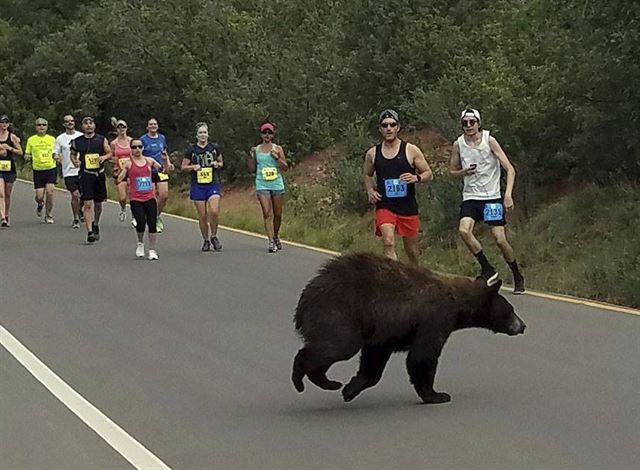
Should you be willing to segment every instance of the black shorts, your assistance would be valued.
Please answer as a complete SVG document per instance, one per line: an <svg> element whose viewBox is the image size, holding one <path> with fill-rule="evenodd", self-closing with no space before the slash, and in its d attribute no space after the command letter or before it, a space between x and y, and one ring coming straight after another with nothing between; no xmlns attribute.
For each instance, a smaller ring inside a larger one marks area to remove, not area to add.
<svg viewBox="0 0 640 470"><path fill-rule="evenodd" d="M75 175L77 176L72 176L64 177L65 186L68 191L73 193L73 192L81 190L80 189L80 185L79 176Z"/></svg>
<svg viewBox="0 0 640 470"><path fill-rule="evenodd" d="M104 202L107 198L106 177L104 173L97 175L87 173L83 173L80 177L80 186L81 198L83 201L87 201L91 200L97 202Z"/></svg>
<svg viewBox="0 0 640 470"><path fill-rule="evenodd" d="M6 183L11 184L15 182L17 175L16 173L8 172L0 172L0 179L4 180L5 182Z"/></svg>
<svg viewBox="0 0 640 470"><path fill-rule="evenodd" d="M166 175L166 179L164 176L162 181L158 172L154 171L152 174L152 182L154 183L158 183L163 182L168 183L169 178L167 173L163 173L163 175Z"/></svg>
<svg viewBox="0 0 640 470"><path fill-rule="evenodd" d="M33 170L33 181L35 189L41 189L46 187L46 185L51 184L55 185L57 182L57 168L53 168L48 170Z"/></svg>
<svg viewBox="0 0 640 470"><path fill-rule="evenodd" d="M502 198L496 198L498 199L484 200L467 200L462 202L460 212L460 219L467 217L471 218L476 222L483 222L488 225L493 226L506 226L506 221L504 217L504 207ZM484 212L486 204L502 204L502 217L497 220L484 220Z"/></svg>

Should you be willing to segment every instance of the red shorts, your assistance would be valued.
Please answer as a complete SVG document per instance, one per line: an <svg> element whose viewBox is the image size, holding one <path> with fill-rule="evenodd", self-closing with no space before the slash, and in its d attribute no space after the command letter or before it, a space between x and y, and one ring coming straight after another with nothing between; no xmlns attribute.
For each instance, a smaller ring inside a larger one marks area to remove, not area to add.
<svg viewBox="0 0 640 470"><path fill-rule="evenodd" d="M380 229L380 225L385 224L391 224L395 226L395 232L402 237L412 237L418 234L420 227L420 220L418 215L406 216L399 215L387 209L377 209L376 211L375 226L376 224L375 232L377 236L382 236Z"/></svg>

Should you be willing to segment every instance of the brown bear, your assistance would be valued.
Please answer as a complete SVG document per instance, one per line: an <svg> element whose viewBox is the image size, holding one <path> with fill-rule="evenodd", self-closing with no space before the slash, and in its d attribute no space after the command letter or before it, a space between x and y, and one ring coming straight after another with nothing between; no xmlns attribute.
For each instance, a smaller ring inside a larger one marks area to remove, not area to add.
<svg viewBox="0 0 640 470"><path fill-rule="evenodd" d="M408 351L406 366L412 384L423 403L441 403L450 401L450 394L435 391L433 387L438 360L445 343L452 332L464 328L478 327L512 336L524 333L525 324L515 313L513 307L499 292L501 281L490 287L481 279L441 276L427 270L408 266L399 262L371 254L352 254L329 260L305 287L298 302L294 320L296 329L305 344L294 358L292 380L297 391L302 392L304 388L303 379L305 375L318 387L328 390L339 390L343 384L327 378L326 372L335 362L348 360L361 350L359 371L342 390L344 401L351 401L364 390L377 384L392 353L400 351Z"/></svg>

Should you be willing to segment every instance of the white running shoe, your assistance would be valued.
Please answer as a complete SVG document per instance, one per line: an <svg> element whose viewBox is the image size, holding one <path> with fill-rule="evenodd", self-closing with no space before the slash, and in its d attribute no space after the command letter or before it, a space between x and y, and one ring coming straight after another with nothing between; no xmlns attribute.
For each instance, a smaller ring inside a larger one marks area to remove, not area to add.
<svg viewBox="0 0 640 470"><path fill-rule="evenodd" d="M136 219L134 218L132 218L131 221L131 227L135 229L137 225Z"/></svg>
<svg viewBox="0 0 640 470"><path fill-rule="evenodd" d="M124 210L120 210L119 217L119 221L121 222L125 222L126 218L126 212Z"/></svg>
<svg viewBox="0 0 640 470"><path fill-rule="evenodd" d="M138 242L137 244L136 253L136 257L140 258L144 258L145 254L145 250L144 243Z"/></svg>
<svg viewBox="0 0 640 470"><path fill-rule="evenodd" d="M148 260L158 260L158 255L156 251L154 250L149 250Z"/></svg>

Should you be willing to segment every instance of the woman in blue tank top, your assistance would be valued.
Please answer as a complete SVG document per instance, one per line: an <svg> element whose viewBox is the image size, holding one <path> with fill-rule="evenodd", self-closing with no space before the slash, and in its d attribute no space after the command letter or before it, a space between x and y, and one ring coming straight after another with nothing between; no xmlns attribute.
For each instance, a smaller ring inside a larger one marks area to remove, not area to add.
<svg viewBox="0 0 640 470"><path fill-rule="evenodd" d="M260 126L261 144L250 149L249 171L256 174L256 194L261 206L265 229L268 239L268 253L274 253L283 248L278 234L281 226L285 189L282 172L287 171L288 167L282 147L274 143L275 129L273 124L267 122Z"/></svg>

